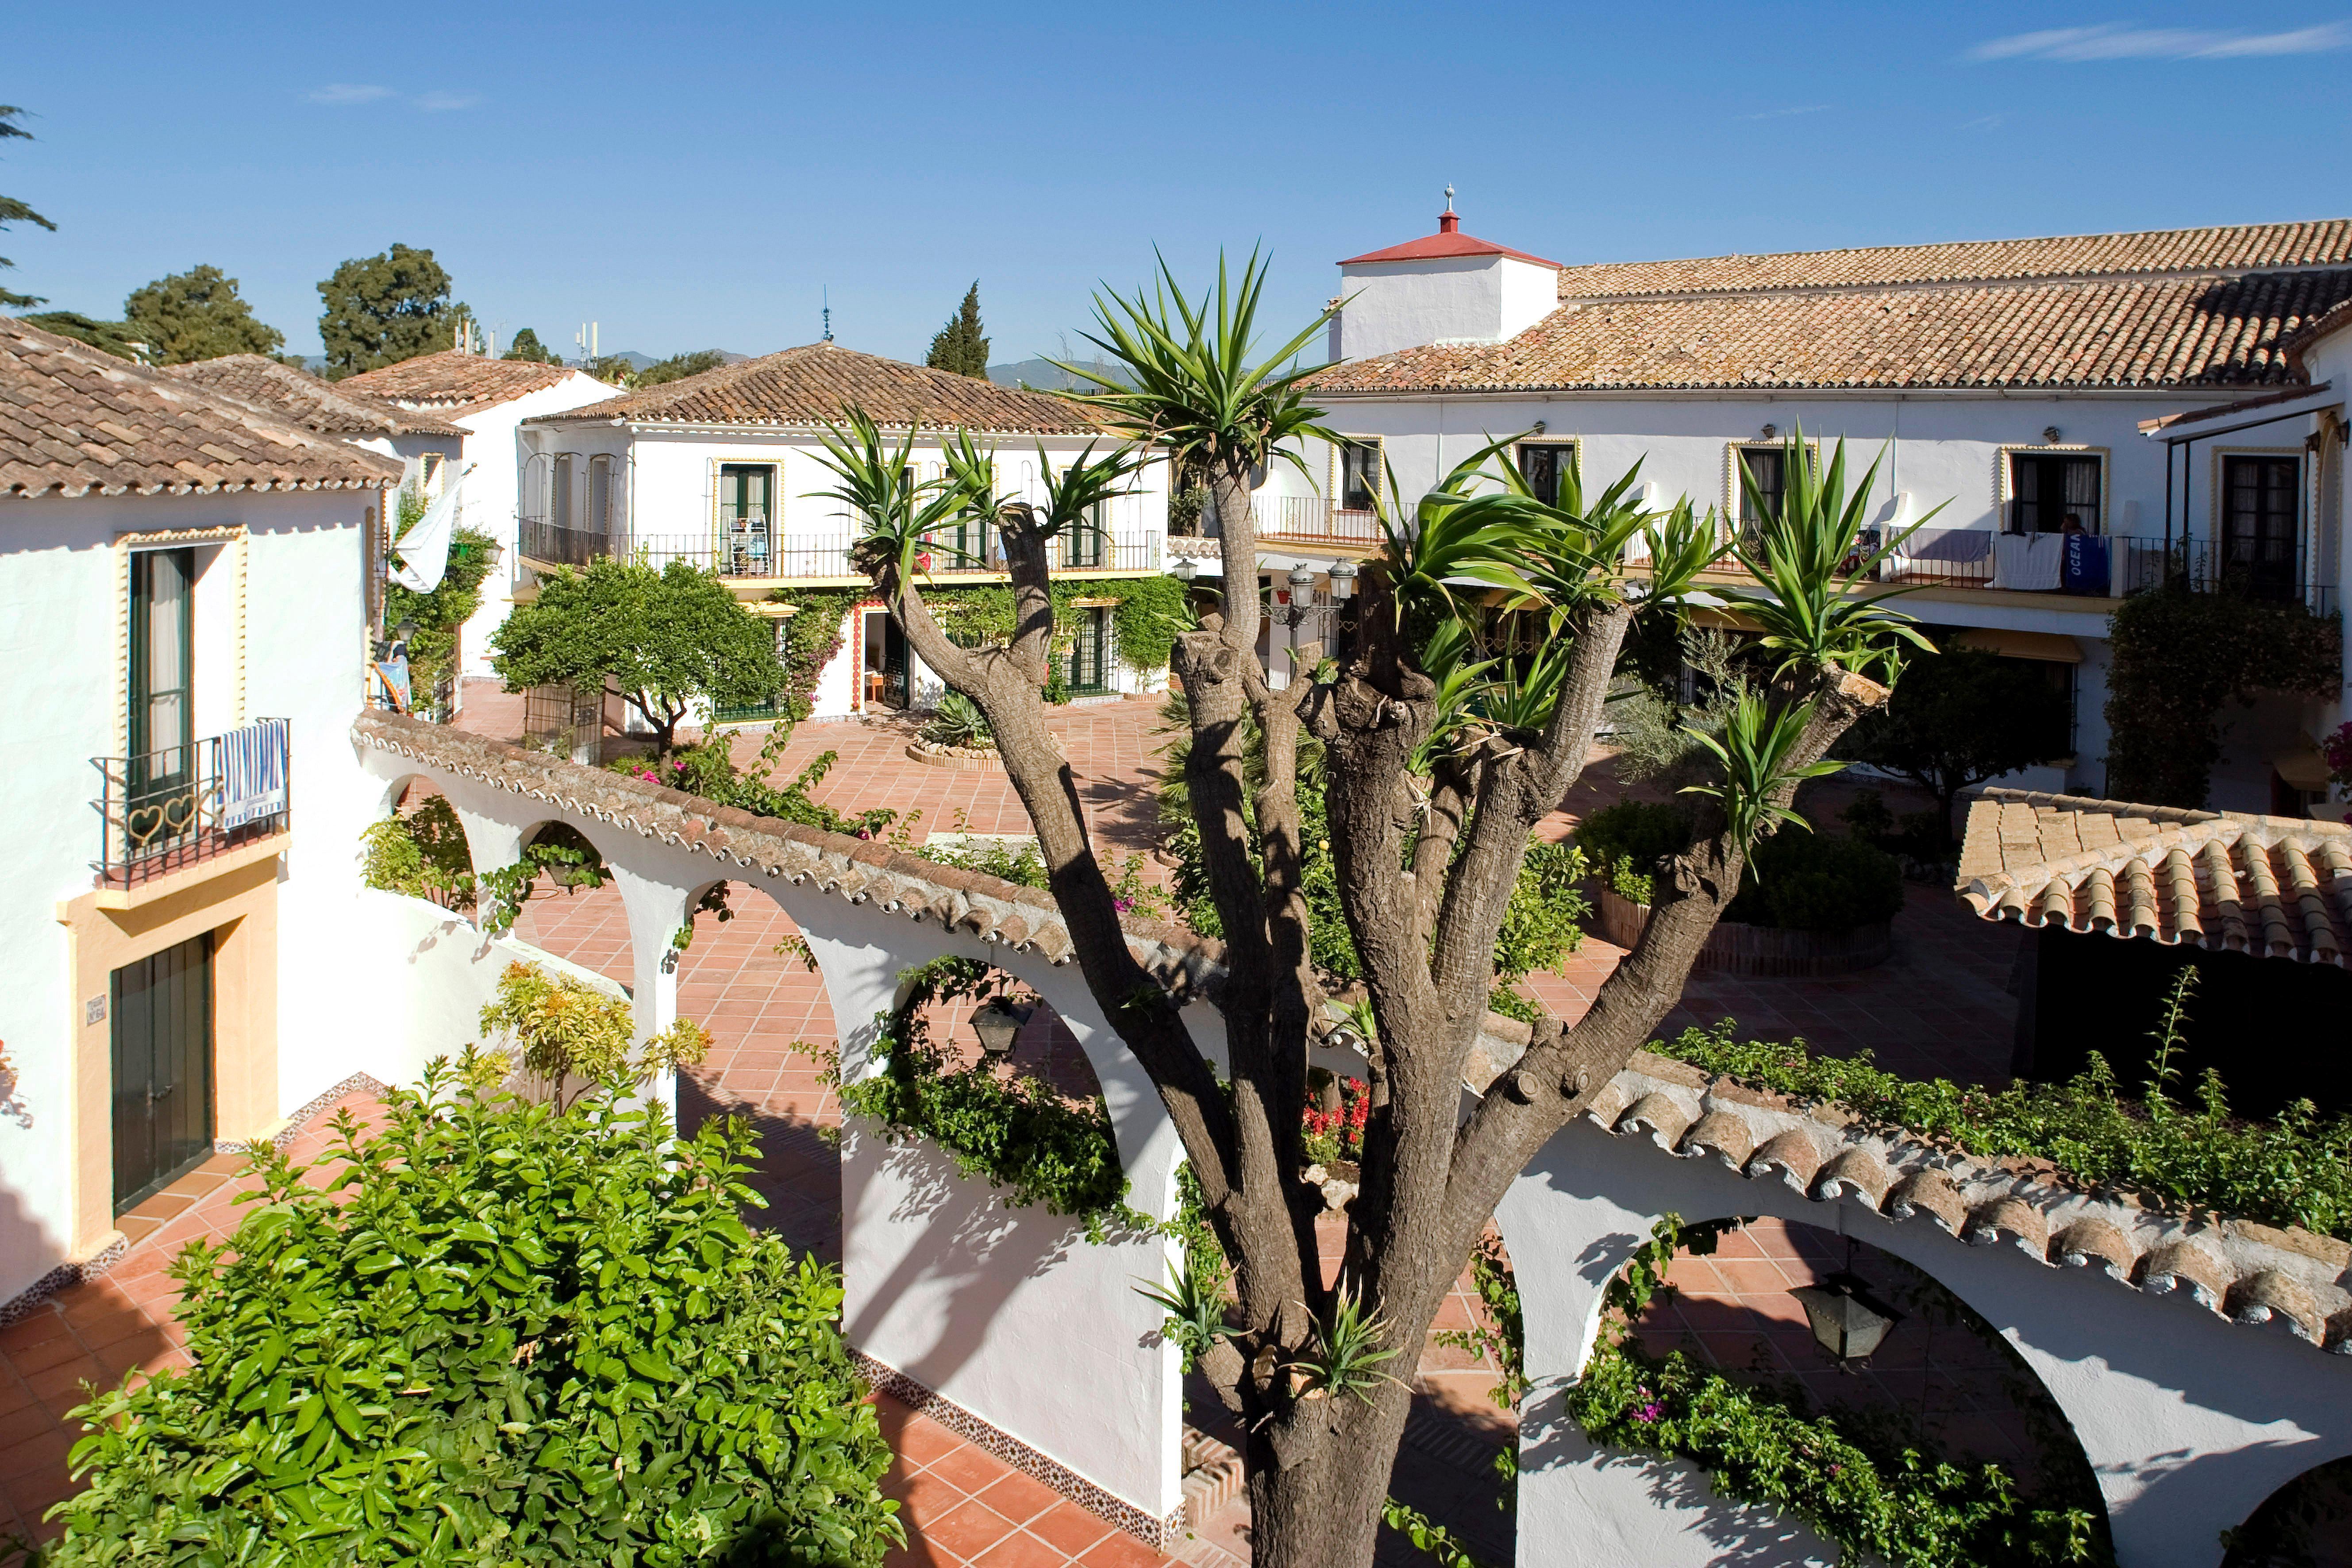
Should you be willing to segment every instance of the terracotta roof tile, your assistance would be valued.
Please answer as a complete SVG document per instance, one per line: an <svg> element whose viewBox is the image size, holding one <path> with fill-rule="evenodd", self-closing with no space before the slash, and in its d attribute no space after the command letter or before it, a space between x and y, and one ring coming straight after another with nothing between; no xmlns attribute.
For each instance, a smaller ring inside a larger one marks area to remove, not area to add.
<svg viewBox="0 0 2352 1568"><path fill-rule="evenodd" d="M352 382L330 384L294 367L258 354L236 354L165 368L163 373L275 412L318 433L335 436L416 435L463 437L465 430L440 419L351 391Z"/></svg>
<svg viewBox="0 0 2352 1568"><path fill-rule="evenodd" d="M1004 433L1093 433L1100 426L1083 406L1066 400L818 342L731 364L589 405L526 421L538 424L586 420L713 424L803 425L839 420L850 406L860 407L884 426L958 426Z"/></svg>
<svg viewBox="0 0 2352 1568"><path fill-rule="evenodd" d="M2302 819L2186 810L1988 788L1971 804L1956 891L1984 919L2045 925L2352 968L2352 827Z"/></svg>
<svg viewBox="0 0 2352 1568"><path fill-rule="evenodd" d="M400 482L402 464L295 424L284 416L0 316L0 496L174 493L387 487Z"/></svg>
<svg viewBox="0 0 2352 1568"><path fill-rule="evenodd" d="M557 384L576 372L564 365L496 359L449 350L421 355L334 383L338 388L407 406L449 410L506 402Z"/></svg>
<svg viewBox="0 0 2352 1568"><path fill-rule="evenodd" d="M1562 300L1738 293L1792 289L1868 288L1911 285L2344 268L2352 265L2352 219L2005 240L1976 241L1593 265L1562 269L1557 289Z"/></svg>
<svg viewBox="0 0 2352 1568"><path fill-rule="evenodd" d="M1570 304L1504 343L1430 345L1342 364L1308 383L1318 393L1557 389L2061 387L2098 388L2262 385L2302 381L2287 340L2352 297L2352 266L2341 269L2215 277L1712 295Z"/></svg>

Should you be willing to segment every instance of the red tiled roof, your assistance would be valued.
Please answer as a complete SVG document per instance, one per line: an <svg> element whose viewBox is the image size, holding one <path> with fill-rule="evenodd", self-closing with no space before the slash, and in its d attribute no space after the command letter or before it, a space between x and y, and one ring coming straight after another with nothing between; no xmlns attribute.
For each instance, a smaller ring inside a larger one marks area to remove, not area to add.
<svg viewBox="0 0 2352 1568"><path fill-rule="evenodd" d="M1500 255L1546 267L1559 268L1561 264L1460 232L1441 219L1441 230L1437 233L1342 260L1339 265L1344 266L1480 255Z"/></svg>
<svg viewBox="0 0 2352 1568"><path fill-rule="evenodd" d="M2352 266L2341 269L1985 285L1710 294L1570 303L1502 344L1423 346L1337 366L1308 383L1318 393L1351 392L1805 388L2157 388L2294 384L2304 375L2291 351L2307 325L2352 299Z"/></svg>
<svg viewBox="0 0 2352 1568"><path fill-rule="evenodd" d="M260 406L320 433L337 436L413 435L461 437L467 432L440 419L349 391L352 383L329 384L299 369L258 354L246 353L163 368L165 374Z"/></svg>
<svg viewBox="0 0 2352 1568"><path fill-rule="evenodd" d="M1562 300L1755 292L1759 290L1889 287L1911 285L2341 268L2352 265L2352 219L2006 240L1976 241L1580 266L1562 269L1558 287Z"/></svg>
<svg viewBox="0 0 2352 1568"><path fill-rule="evenodd" d="M503 360L447 350L415 357L336 382L337 387L406 406L442 409L506 402L555 385L577 372L564 365Z"/></svg>
<svg viewBox="0 0 2352 1568"><path fill-rule="evenodd" d="M194 493L391 487L402 479L403 464L303 427L276 414L0 316L0 497Z"/></svg>
<svg viewBox="0 0 2352 1568"><path fill-rule="evenodd" d="M1100 426L1083 406L1060 397L996 385L987 381L852 351L825 341L724 366L570 411L534 417L526 424L600 421L803 425L839 420L854 406L885 426L957 426L1003 433L1092 433Z"/></svg>

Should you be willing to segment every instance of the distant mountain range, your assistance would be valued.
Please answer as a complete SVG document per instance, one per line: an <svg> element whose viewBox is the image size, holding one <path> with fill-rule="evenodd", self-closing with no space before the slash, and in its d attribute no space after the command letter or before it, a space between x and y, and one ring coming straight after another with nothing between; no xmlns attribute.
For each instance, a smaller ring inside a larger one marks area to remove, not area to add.
<svg viewBox="0 0 2352 1568"><path fill-rule="evenodd" d="M617 358L627 363L633 370L640 372L669 356L655 356L634 351L628 351L606 357ZM718 352L723 363L731 364L742 362L756 356L721 350Z"/></svg>
<svg viewBox="0 0 2352 1568"><path fill-rule="evenodd" d="M1090 389L1092 385L1060 369L1044 358L1033 358L1018 362L987 367L987 376L992 383L1006 386L1024 386L1040 391L1061 392L1077 389ZM1090 362L1075 360L1070 363L1085 364L1112 374L1112 366L1098 359Z"/></svg>

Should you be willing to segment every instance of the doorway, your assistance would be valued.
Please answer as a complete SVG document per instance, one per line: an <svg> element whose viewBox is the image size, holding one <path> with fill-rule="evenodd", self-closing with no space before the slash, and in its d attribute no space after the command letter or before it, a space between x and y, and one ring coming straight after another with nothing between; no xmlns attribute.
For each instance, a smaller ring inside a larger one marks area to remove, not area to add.
<svg viewBox="0 0 2352 1568"><path fill-rule="evenodd" d="M207 932L114 971L110 982L113 1183L115 1213L131 1208L211 1155L214 1137L213 932Z"/></svg>
<svg viewBox="0 0 2352 1568"><path fill-rule="evenodd" d="M860 689L865 707L905 710L908 702L908 651L904 635L887 610L868 610L863 614L861 643L863 650Z"/></svg>
<svg viewBox="0 0 2352 1568"><path fill-rule="evenodd" d="M2237 580L2257 598L2292 598L2298 584L2300 473L2298 460L2293 457L2225 456L2222 464L2223 503L2221 574Z"/></svg>

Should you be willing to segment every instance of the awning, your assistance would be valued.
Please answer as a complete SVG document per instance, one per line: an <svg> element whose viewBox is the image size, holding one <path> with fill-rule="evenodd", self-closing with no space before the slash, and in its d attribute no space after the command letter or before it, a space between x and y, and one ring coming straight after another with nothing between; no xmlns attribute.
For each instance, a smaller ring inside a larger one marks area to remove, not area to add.
<svg viewBox="0 0 2352 1568"><path fill-rule="evenodd" d="M2343 397L2331 394L2332 383L2322 383L2315 386L2289 389L2211 407L2172 414L2137 423L2143 436L2172 445L2309 416L2342 406Z"/></svg>
<svg viewBox="0 0 2352 1568"><path fill-rule="evenodd" d="M2282 779L2292 787L2303 791L2324 793L2331 784L2332 774L2327 763L2316 750L2293 749L2275 755L2271 759L2273 766Z"/></svg>
<svg viewBox="0 0 2352 1568"><path fill-rule="evenodd" d="M2084 661L2080 643L2072 636L1992 628L1967 628L1949 635L1947 640L1954 645L1980 649L2009 658L2077 664Z"/></svg>

